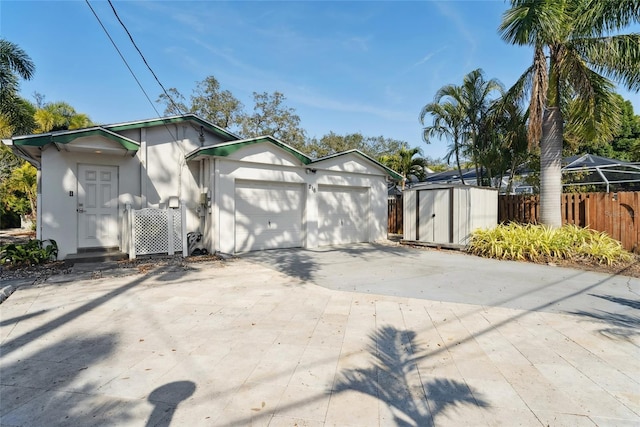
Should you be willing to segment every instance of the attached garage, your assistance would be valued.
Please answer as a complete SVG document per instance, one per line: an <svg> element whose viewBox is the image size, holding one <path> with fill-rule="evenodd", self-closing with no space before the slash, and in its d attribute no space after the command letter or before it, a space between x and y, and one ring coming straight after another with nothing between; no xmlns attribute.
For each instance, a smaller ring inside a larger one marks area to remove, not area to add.
<svg viewBox="0 0 640 427"><path fill-rule="evenodd" d="M314 160L280 141L270 137L261 137L254 139L235 141L197 150L187 157L189 161L203 162L203 193L201 197L207 206L200 211L205 230L209 230L212 250L228 253L239 253L259 250L302 247L306 248L362 242L373 242L387 239L387 182L401 176L360 152L356 150L340 153Z"/></svg>
<svg viewBox="0 0 640 427"><path fill-rule="evenodd" d="M242 252L269 249L299 247L303 244L302 221L302 209L304 198L302 185L272 182L246 181L236 181L235 192L235 252Z"/></svg>
<svg viewBox="0 0 640 427"><path fill-rule="evenodd" d="M355 187L343 187L320 185L317 196L318 204L318 242L320 246L364 242L368 241L369 194L367 188Z"/></svg>

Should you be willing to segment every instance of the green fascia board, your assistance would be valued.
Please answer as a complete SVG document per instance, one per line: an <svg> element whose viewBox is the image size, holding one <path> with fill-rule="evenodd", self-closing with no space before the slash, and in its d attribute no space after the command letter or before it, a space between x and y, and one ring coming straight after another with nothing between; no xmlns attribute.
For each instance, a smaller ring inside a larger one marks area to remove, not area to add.
<svg viewBox="0 0 640 427"><path fill-rule="evenodd" d="M199 155L204 155L222 157L226 157L243 148L250 145L267 142L277 146L291 154L301 161L305 165L311 163L311 159L302 153L274 138L270 137L261 137L253 139L238 141L201 148L193 152L187 156L187 161Z"/></svg>
<svg viewBox="0 0 640 427"><path fill-rule="evenodd" d="M153 119L144 120L119 124L105 125L103 127L115 132L128 130L152 127L160 125L166 125L191 121L195 122L221 137L226 141L232 141L240 139L239 137L193 114L187 114L187 115Z"/></svg>
<svg viewBox="0 0 640 427"><path fill-rule="evenodd" d="M91 128L53 133L14 138L13 143L17 146L32 146L41 147L51 143L67 144L79 138L94 136L99 136L113 141L119 144L128 151L137 151L139 148L139 143L110 131L100 127Z"/></svg>
<svg viewBox="0 0 640 427"><path fill-rule="evenodd" d="M404 180L405 178L400 174L374 159L357 149L349 150L337 153L313 160L312 163L316 163L337 157L350 154L354 154L358 155L375 164L387 172L388 175L397 180Z"/></svg>

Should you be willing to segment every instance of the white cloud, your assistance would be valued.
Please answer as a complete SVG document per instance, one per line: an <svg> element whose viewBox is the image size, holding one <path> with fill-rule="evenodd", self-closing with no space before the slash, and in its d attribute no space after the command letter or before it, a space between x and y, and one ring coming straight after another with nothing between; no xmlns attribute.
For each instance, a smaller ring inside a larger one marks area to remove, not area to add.
<svg viewBox="0 0 640 427"><path fill-rule="evenodd" d="M476 36L468 29L472 26L466 22L464 20L461 14L453 8L449 2L434 2L435 7L439 10L439 12L450 20L457 31L464 40L468 43L472 50L476 50L477 46Z"/></svg>

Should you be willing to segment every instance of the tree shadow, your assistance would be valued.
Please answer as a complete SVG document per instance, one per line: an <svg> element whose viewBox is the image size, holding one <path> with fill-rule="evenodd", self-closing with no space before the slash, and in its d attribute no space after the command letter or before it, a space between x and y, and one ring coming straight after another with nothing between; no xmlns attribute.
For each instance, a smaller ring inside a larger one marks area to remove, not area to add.
<svg viewBox="0 0 640 427"><path fill-rule="evenodd" d="M628 340L635 336L640 335L640 315L629 314L603 310L598 310L590 311L580 310L569 313L603 322L611 326L599 330L600 333L611 338L618 338ZM640 301L608 295L588 294L591 296L602 299L640 311Z"/></svg>
<svg viewBox="0 0 640 427"><path fill-rule="evenodd" d="M147 399L154 407L145 427L166 427L170 426L174 414L179 404L191 396L196 391L196 384L191 381L177 381L163 385L157 388L151 392Z"/></svg>
<svg viewBox="0 0 640 427"><path fill-rule="evenodd" d="M403 257L411 255L410 249L372 243L362 243L358 244L353 244L334 246L325 246L315 249L294 248L292 249L276 249L245 253L238 255L242 258L249 259L263 264L289 276L305 281L312 281L321 268L313 254L319 252L332 252L337 253L344 257L361 258L369 259L372 254L380 254L382 250L383 253Z"/></svg>
<svg viewBox="0 0 640 427"><path fill-rule="evenodd" d="M594 297L599 298L613 302L622 305L636 309L640 310L640 300L633 300L625 298L617 297L610 295L606 295L588 294Z"/></svg>
<svg viewBox="0 0 640 427"><path fill-rule="evenodd" d="M112 355L117 344L117 337L112 334L104 334L96 336L79 337L64 340L45 347L28 357L8 364L0 364L2 375L0 382L2 389L2 404L0 408L0 415L3 425L77 425L95 425L101 423L124 424L132 418L131 409L128 403L115 398L91 394L101 385L90 381L79 383L76 378L83 372Z"/></svg>
<svg viewBox="0 0 640 427"><path fill-rule="evenodd" d="M131 281L108 292L70 311L65 313L30 331L16 337L11 337L2 343L2 347L0 350L0 359L13 352L23 346L48 334L56 329L101 306L111 300L133 289L152 277L156 276L156 280L167 281L175 280L185 274L185 271L173 271L170 266L162 267L140 276ZM13 320L16 323L25 318L31 317L31 314L27 314L21 317Z"/></svg>
<svg viewBox="0 0 640 427"><path fill-rule="evenodd" d="M21 321L36 317L45 313L49 311L48 309L44 309L36 312L30 313L23 315L0 321L0 327L2 326L6 326L11 324L15 324Z"/></svg>
<svg viewBox="0 0 640 427"><path fill-rule="evenodd" d="M372 333L367 350L374 360L371 367L351 369L342 372L332 391L336 393L352 390L371 396L385 403L390 408L397 426L434 426L436 417L451 408L463 405L472 405L483 408L489 406L479 392L471 390L465 383L444 378L438 378L423 382L418 371L417 363L428 356L416 341L416 333L412 331L402 331L390 326L386 326Z"/></svg>

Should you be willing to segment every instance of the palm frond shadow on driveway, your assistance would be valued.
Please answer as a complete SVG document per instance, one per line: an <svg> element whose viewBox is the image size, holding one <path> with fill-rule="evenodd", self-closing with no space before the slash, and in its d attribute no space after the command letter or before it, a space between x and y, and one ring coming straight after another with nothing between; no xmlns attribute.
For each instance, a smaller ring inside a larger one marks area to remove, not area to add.
<svg viewBox="0 0 640 427"><path fill-rule="evenodd" d="M340 373L332 392L339 393L351 390L371 396L385 403L393 413L394 421L398 426L434 426L436 417L451 408L464 405L472 405L482 408L489 406L479 392L472 390L463 382L442 378L434 378L423 382L419 372L418 362L426 357L416 341L416 333L412 331L402 331L387 325L370 334L371 341L367 349L373 359L372 367L349 369Z"/></svg>

